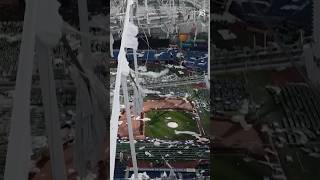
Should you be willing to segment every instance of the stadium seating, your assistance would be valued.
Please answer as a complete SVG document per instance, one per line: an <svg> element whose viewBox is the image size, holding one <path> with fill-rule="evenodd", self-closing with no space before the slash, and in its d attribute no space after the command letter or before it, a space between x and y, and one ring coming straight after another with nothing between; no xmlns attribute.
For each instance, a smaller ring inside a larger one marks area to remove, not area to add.
<svg viewBox="0 0 320 180"><path fill-rule="evenodd" d="M196 145L183 145L185 144L178 145L174 145L170 146L167 144L161 144L160 146L156 146L155 147L153 143L136 143L136 147L137 159L148 160L152 160L163 159L161 158L165 156L166 160L192 160L205 159L209 159L209 147L203 146L203 145L199 147ZM121 151L125 154L129 154L130 152L129 143L118 143L117 148L118 156ZM145 152L149 152L152 156L146 154Z"/></svg>
<svg viewBox="0 0 320 180"><path fill-rule="evenodd" d="M211 83L212 91L211 91L213 99L213 107L215 111L235 111L239 109L241 105L242 99L243 101L246 97L245 87L244 82L237 80L212 80Z"/></svg>
<svg viewBox="0 0 320 180"><path fill-rule="evenodd" d="M299 136L297 133L293 133L293 131L298 130L304 132L310 132L304 134L311 139L315 138L315 132L320 129L320 95L318 91L314 90L310 87L305 84L289 84L281 88L281 94L276 98L279 98L279 101L285 114L285 118L282 121L282 127L286 129L292 131L287 133L287 140L289 144L297 143Z"/></svg>

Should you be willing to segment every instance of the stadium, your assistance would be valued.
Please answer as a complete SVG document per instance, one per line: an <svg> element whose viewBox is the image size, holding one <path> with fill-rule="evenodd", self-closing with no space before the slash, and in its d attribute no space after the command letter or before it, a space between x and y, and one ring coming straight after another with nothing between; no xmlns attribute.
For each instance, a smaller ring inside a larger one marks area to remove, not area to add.
<svg viewBox="0 0 320 180"><path fill-rule="evenodd" d="M4 1L0 3L0 117L1 129L0 179L30 179L34 180L53 179L65 180L70 179L133 179L185 179L196 178L209 179L210 153L210 143L207 133L209 129L209 63L209 1L170 0L160 1L110 1L110 12L107 1L76 0L68 1L37 1L38 7L35 1Z"/></svg>
<svg viewBox="0 0 320 180"><path fill-rule="evenodd" d="M201 12L209 13L209 1L169 1L155 2L139 1L132 6L134 15L139 30L137 34L137 49L126 48L126 59L129 63L129 67L135 71L135 75L127 79L127 91L123 90L116 94L118 72L123 43L119 31L122 32L118 22L121 22L121 13L118 11L126 5L118 1L111 4L111 11L112 53L112 60L110 66L110 88L115 91L111 94L111 98L120 97L120 108L119 119L115 118L114 127L118 126L116 152L115 170L114 175L115 179L129 178L138 175L143 177L169 179L190 179L199 178L210 179L210 162L210 141L207 135L210 111L208 98L209 90L207 84L209 64L208 39L208 20L206 15L202 17ZM121 81L121 88L126 87ZM130 137L130 129L132 129L132 137ZM115 104L114 99L109 104ZM128 99L125 98L128 91Z"/></svg>

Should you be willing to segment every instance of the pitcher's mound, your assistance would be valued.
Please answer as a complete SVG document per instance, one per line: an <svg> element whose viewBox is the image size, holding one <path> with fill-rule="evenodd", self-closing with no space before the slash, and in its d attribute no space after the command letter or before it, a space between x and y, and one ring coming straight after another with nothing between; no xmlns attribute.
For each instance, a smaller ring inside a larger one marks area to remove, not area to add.
<svg viewBox="0 0 320 180"><path fill-rule="evenodd" d="M171 122L167 123L167 126L170 128L177 128L178 126L179 125L175 122Z"/></svg>

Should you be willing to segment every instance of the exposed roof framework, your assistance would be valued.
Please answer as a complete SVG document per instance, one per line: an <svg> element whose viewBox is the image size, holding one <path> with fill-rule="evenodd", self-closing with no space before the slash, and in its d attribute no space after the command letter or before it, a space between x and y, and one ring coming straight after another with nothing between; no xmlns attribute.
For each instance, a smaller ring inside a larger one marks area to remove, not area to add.
<svg viewBox="0 0 320 180"><path fill-rule="evenodd" d="M135 13L134 18L135 22L141 31L149 34L150 35L167 36L171 34L176 34L178 31L183 32L190 32L193 25L197 26L199 30L198 33L202 31L207 32L208 28L201 28L204 27L208 27L209 21L209 0L201 0L197 1L193 0L166 0L150 1L144 0L146 1L140 1L136 4L134 9ZM110 8L110 30L114 35L115 37L119 37L121 34L121 30L123 26L124 14L125 9L122 1L113 0L115 1L111 1Z"/></svg>

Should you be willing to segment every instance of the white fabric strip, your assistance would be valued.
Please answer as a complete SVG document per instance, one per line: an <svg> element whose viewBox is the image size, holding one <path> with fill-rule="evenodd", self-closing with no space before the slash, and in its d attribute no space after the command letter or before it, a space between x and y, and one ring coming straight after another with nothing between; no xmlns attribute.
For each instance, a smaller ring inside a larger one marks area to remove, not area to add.
<svg viewBox="0 0 320 180"><path fill-rule="evenodd" d="M116 152L117 138L118 127L118 123L120 112L120 95L121 75L128 76L130 70L126 56L125 48L131 48L136 50L138 46L138 42L136 36L138 32L138 28L133 24L129 22L129 15L131 7L133 0L127 0L127 5L123 32L122 36L121 45L118 57L118 63L116 79L115 85L115 89L113 93L114 95L112 111L110 125L110 180L114 178L114 172Z"/></svg>

